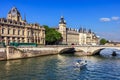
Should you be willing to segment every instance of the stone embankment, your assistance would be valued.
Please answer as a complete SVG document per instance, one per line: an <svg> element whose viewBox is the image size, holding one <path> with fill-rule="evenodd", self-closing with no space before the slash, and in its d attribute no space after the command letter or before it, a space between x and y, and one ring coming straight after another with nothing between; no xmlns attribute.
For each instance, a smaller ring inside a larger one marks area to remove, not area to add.
<svg viewBox="0 0 120 80"><path fill-rule="evenodd" d="M6 49L4 48L0 48L0 60L5 60L6 58Z"/></svg>
<svg viewBox="0 0 120 80"><path fill-rule="evenodd" d="M6 60L15 59L24 58L35 57L45 55L49 55L58 54L58 52L56 48L36 48L38 47L34 48L18 48L7 46L9 47L4 48L0 48L0 60Z"/></svg>

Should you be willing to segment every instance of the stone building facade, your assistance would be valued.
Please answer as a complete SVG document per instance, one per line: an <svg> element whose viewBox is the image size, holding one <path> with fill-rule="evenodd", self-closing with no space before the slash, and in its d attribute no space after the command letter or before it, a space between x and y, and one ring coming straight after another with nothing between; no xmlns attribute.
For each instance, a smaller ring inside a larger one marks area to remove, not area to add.
<svg viewBox="0 0 120 80"><path fill-rule="evenodd" d="M97 35L90 30L91 29L87 30L84 28L80 28L79 30L70 28L67 28L66 24L66 20L65 22L63 15L60 20L58 30L62 35L63 40L62 41L60 44L65 44L72 45L70 44L83 45L95 45L99 44L99 38L96 36Z"/></svg>
<svg viewBox="0 0 120 80"><path fill-rule="evenodd" d="M36 24L31 24L27 23L26 19L24 20L23 21L20 13L17 9L18 8L14 7L8 12L7 18L0 18L0 42L4 42L7 46L8 45L12 42L21 43L34 43L41 44L45 44L45 29L38 24L34 23Z"/></svg>
<svg viewBox="0 0 120 80"><path fill-rule="evenodd" d="M69 28L67 28L67 44L79 44L79 34L77 30Z"/></svg>

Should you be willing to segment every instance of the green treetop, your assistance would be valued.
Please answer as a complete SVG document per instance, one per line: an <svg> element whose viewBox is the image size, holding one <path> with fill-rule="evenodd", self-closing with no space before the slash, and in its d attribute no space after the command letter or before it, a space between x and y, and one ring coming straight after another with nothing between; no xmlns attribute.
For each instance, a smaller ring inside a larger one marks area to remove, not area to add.
<svg viewBox="0 0 120 80"><path fill-rule="evenodd" d="M55 44L59 44L59 42L62 38L61 34L53 28L50 28L46 25L44 25L45 31L45 38L46 44L52 44L50 45Z"/></svg>
<svg viewBox="0 0 120 80"><path fill-rule="evenodd" d="M100 41L100 44L103 45L108 42L106 39L102 38Z"/></svg>

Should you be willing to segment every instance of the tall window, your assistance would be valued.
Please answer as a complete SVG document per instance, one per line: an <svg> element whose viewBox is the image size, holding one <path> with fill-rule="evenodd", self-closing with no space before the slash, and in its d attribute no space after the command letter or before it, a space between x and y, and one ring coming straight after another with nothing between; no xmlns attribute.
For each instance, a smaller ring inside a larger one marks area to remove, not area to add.
<svg viewBox="0 0 120 80"><path fill-rule="evenodd" d="M15 42L15 37L12 38L13 42Z"/></svg>
<svg viewBox="0 0 120 80"><path fill-rule="evenodd" d="M13 29L13 35L15 35L15 29Z"/></svg>
<svg viewBox="0 0 120 80"><path fill-rule="evenodd" d="M2 34L4 34L5 30L6 29L2 28Z"/></svg>
<svg viewBox="0 0 120 80"><path fill-rule="evenodd" d="M24 42L24 38L22 38L22 42Z"/></svg>
<svg viewBox="0 0 120 80"><path fill-rule="evenodd" d="M17 20L20 21L20 17L18 15Z"/></svg>
<svg viewBox="0 0 120 80"><path fill-rule="evenodd" d="M28 32L28 37L29 35L29 30Z"/></svg>
<svg viewBox="0 0 120 80"><path fill-rule="evenodd" d="M8 34L10 34L10 29L8 27Z"/></svg>
<svg viewBox="0 0 120 80"><path fill-rule="evenodd" d="M29 44L29 40L28 38L28 42Z"/></svg>
<svg viewBox="0 0 120 80"><path fill-rule="evenodd" d="M22 35L24 35L24 30L22 30Z"/></svg>
<svg viewBox="0 0 120 80"><path fill-rule="evenodd" d="M18 30L18 35L20 35L20 30Z"/></svg>

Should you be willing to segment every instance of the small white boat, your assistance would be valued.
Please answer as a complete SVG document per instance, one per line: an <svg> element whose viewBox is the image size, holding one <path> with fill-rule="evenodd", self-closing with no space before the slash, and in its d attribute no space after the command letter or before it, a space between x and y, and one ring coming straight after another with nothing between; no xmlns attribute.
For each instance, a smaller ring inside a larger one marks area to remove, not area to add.
<svg viewBox="0 0 120 80"><path fill-rule="evenodd" d="M85 60L80 60L76 61L74 68L75 66L75 68L79 68L82 69L86 67L87 63L87 61Z"/></svg>

